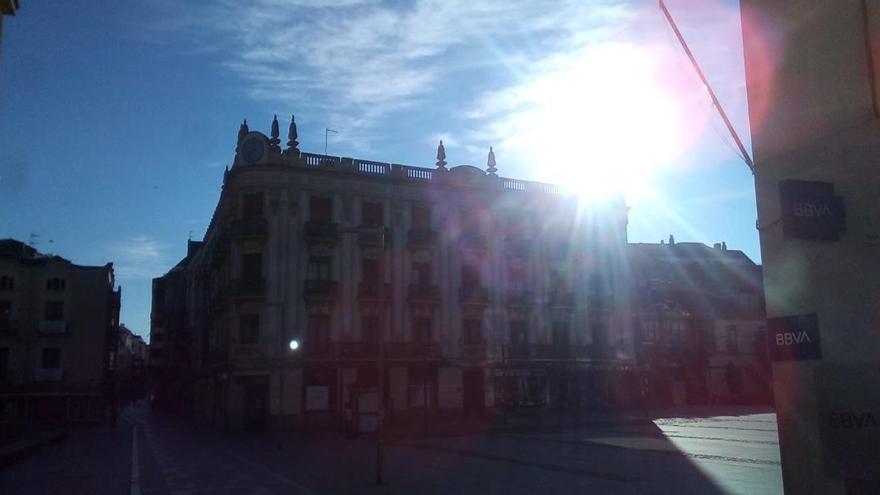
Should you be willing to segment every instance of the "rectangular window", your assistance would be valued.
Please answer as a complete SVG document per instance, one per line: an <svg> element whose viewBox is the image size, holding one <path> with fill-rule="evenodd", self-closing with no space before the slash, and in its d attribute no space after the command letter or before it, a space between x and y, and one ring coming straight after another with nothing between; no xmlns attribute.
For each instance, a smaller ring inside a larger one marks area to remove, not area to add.
<svg viewBox="0 0 880 495"><path fill-rule="evenodd" d="M246 193L242 195L242 218L262 218L264 215L263 208L264 204L263 193Z"/></svg>
<svg viewBox="0 0 880 495"><path fill-rule="evenodd" d="M333 222L333 202L332 198L326 197L320 197L312 196L310 199L310 220L314 222Z"/></svg>
<svg viewBox="0 0 880 495"><path fill-rule="evenodd" d="M66 288L66 280L61 278L51 278L46 280L46 289L50 291L64 291Z"/></svg>
<svg viewBox="0 0 880 495"><path fill-rule="evenodd" d="M326 315L313 315L309 317L308 322L307 334L308 342L317 343L325 343L330 341L330 317Z"/></svg>
<svg viewBox="0 0 880 495"><path fill-rule="evenodd" d="M364 258L362 261L362 282L366 284L378 284L380 281L380 272L379 261L375 259Z"/></svg>
<svg viewBox="0 0 880 495"><path fill-rule="evenodd" d="M431 211L429 207L425 206L413 206L411 211L412 215L412 228L417 229L430 229L431 223Z"/></svg>
<svg viewBox="0 0 880 495"><path fill-rule="evenodd" d="M260 280L263 278L262 263L262 253L246 253L241 255L241 268L242 278L245 280Z"/></svg>
<svg viewBox="0 0 880 495"><path fill-rule="evenodd" d="M239 319L239 340L242 345L249 345L258 344L260 339L260 319L258 314L242 314Z"/></svg>
<svg viewBox="0 0 880 495"><path fill-rule="evenodd" d="M412 324L412 336L414 342L422 344L428 344L432 342L432 320L429 318L414 318Z"/></svg>
<svg viewBox="0 0 880 495"><path fill-rule="evenodd" d="M422 286L422 287L431 285L431 266L430 262L415 262L412 266L412 284L418 286Z"/></svg>
<svg viewBox="0 0 880 495"><path fill-rule="evenodd" d="M362 324L362 340L366 343L368 348L372 350L377 348L380 334L380 321L378 316L366 316L362 318L361 326Z"/></svg>
<svg viewBox="0 0 880 495"><path fill-rule="evenodd" d="M362 205L362 224L367 225L376 226L384 224L384 205L380 202L364 202Z"/></svg>
<svg viewBox="0 0 880 495"><path fill-rule="evenodd" d="M482 343L482 337L481 320L477 319L465 319L463 322L463 340L465 345L478 345Z"/></svg>
<svg viewBox="0 0 880 495"><path fill-rule="evenodd" d="M0 290L14 290L14 278L7 276L2 276L0 279Z"/></svg>
<svg viewBox="0 0 880 495"><path fill-rule="evenodd" d="M309 258L308 277L311 280L332 280L332 258L324 256L313 256Z"/></svg>
<svg viewBox="0 0 880 495"><path fill-rule="evenodd" d="M480 287L481 283L481 279L479 269L476 265L466 263L462 265L462 286L467 287Z"/></svg>
<svg viewBox="0 0 880 495"><path fill-rule="evenodd" d="M49 321L60 321L64 319L64 303L60 301L47 301L45 311L45 319Z"/></svg>
<svg viewBox="0 0 880 495"><path fill-rule="evenodd" d="M41 364L43 369L57 369L61 367L60 362L61 354L61 350L58 348L44 348L42 352L42 359Z"/></svg>

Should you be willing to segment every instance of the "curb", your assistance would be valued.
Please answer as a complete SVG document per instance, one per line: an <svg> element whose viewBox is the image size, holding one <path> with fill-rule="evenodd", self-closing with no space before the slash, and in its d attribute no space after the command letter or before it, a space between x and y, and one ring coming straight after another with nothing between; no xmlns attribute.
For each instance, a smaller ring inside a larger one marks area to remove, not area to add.
<svg viewBox="0 0 880 495"><path fill-rule="evenodd" d="M45 446L58 443L66 439L67 434L67 430L51 430L53 431L44 432L29 438L23 439L0 448L0 467L6 467Z"/></svg>

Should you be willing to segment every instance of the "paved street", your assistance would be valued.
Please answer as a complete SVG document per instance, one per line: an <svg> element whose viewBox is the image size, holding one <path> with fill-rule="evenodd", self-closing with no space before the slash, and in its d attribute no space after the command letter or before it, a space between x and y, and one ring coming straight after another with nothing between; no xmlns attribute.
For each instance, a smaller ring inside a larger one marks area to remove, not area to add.
<svg viewBox="0 0 880 495"><path fill-rule="evenodd" d="M0 493L15 495L48 494L171 494L446 493L561 494L565 493L774 494L782 492L775 418L771 413L748 413L726 416L711 410L697 417L665 417L650 425L613 428L551 428L528 431L399 440L387 449L386 486L372 485L374 448L369 439L320 439L219 433L175 419L148 414L143 408L131 408L115 427L97 427L72 432L66 442L41 450L0 472Z"/></svg>

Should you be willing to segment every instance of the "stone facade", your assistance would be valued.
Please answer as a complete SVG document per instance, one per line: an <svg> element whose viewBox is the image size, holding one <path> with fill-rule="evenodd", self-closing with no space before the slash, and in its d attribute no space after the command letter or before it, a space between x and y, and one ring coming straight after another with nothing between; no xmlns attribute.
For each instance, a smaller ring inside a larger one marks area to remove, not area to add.
<svg viewBox="0 0 880 495"><path fill-rule="evenodd" d="M435 169L302 153L297 148L295 124L291 124L288 146L282 152L275 122L270 138L241 125L233 166L225 172L221 196L201 247L185 264L188 325L192 328L195 378L194 411L197 417L228 428L261 428L272 422L303 426L373 428L377 406L378 356L382 352L388 421L405 421L412 415L488 415L503 403L569 407L604 400L632 400L623 394L613 399L601 382L631 372L635 360L627 291L624 283L627 210L622 200L588 207L553 185L497 177L493 153L487 171L471 166L447 167L441 142Z"/></svg>
<svg viewBox="0 0 880 495"><path fill-rule="evenodd" d="M76 265L58 256L44 255L17 240L0 240L0 422L56 421L103 421L114 404L111 356L115 350L121 291L116 289L112 264L97 267Z"/></svg>

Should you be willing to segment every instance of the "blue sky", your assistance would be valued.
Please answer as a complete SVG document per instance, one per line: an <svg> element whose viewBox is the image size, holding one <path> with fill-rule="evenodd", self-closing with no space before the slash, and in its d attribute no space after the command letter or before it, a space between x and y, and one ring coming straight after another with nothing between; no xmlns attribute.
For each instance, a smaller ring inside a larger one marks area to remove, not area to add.
<svg viewBox="0 0 880 495"><path fill-rule="evenodd" d="M36 247L86 265L114 261L123 291L122 321L141 335L149 334L150 279L163 273L184 255L187 236L201 240L219 195L223 167L232 161L239 122L246 116L252 128L266 131L275 112L284 126L295 112L303 151L323 152L325 127L339 130L329 141L329 154L426 166L433 164L438 139L444 139L449 163L485 166L488 146L494 146L500 175L575 185L588 198L617 188L629 195L631 242L656 242L673 232L678 241L721 242L759 261L752 177L735 152L706 94L652 0L624 2L573 0L475 2L468 0L385 2L366 0L281 0L180 2L171 0L42 2L23 0L18 16L5 18L0 57L0 238L36 239ZM721 0L666 0L746 145L748 128L738 4Z"/></svg>

